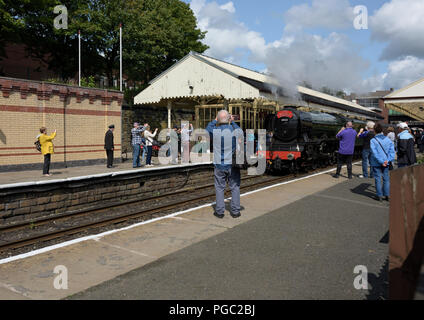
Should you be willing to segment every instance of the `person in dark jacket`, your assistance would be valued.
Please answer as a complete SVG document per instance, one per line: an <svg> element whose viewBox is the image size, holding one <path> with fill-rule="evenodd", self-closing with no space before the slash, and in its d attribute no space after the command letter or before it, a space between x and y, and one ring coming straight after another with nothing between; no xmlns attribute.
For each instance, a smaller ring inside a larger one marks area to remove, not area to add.
<svg viewBox="0 0 424 320"><path fill-rule="evenodd" d="M422 133L420 129L416 130L415 135L417 146L419 150L420 153L423 153L424 149L423 133Z"/></svg>
<svg viewBox="0 0 424 320"><path fill-rule="evenodd" d="M342 166L344 162L347 164L348 178L351 179L353 178L352 173L352 161L355 147L355 143L357 135L357 132L353 128L353 122L347 122L346 127L343 127L339 132L336 137L340 140L339 146L338 157L338 161L336 174L334 176L335 178L339 178Z"/></svg>
<svg viewBox="0 0 424 320"><path fill-rule="evenodd" d="M368 178L368 163L370 162L371 154L370 142L374 137L375 136L374 129L375 123L371 121L369 121L366 126L365 129L361 129L357 137L363 139L362 161L362 164L363 174L358 177L360 178ZM370 174L370 178L373 178L373 171L371 167Z"/></svg>
<svg viewBox="0 0 424 320"><path fill-rule="evenodd" d="M424 153L424 131L422 130L420 131L421 137L421 142L419 150L420 153Z"/></svg>
<svg viewBox="0 0 424 320"><path fill-rule="evenodd" d="M397 156L398 168L407 167L405 166L410 166L416 163L417 161L415 150L415 141L414 137L410 134L408 126L406 123L400 123L398 126L401 131L398 136L397 146L398 146Z"/></svg>
<svg viewBox="0 0 424 320"><path fill-rule="evenodd" d="M114 152L114 137L113 132L115 128L115 126L114 125L110 125L108 130L105 135L105 143L104 147L106 151L107 159L107 168L112 168L113 166Z"/></svg>

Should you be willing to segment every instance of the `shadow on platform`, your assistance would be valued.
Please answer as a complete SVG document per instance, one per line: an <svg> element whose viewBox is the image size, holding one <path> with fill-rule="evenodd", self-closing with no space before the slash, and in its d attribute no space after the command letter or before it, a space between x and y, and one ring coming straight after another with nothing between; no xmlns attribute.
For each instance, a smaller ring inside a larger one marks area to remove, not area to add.
<svg viewBox="0 0 424 320"><path fill-rule="evenodd" d="M365 298L367 300L388 300L388 294L389 280L388 276L389 270L389 262L388 257L380 270L378 275L372 274L368 274L368 283L371 287L368 293Z"/></svg>
<svg viewBox="0 0 424 320"><path fill-rule="evenodd" d="M227 212L231 212L230 202L229 201L225 201L225 209ZM213 209L213 213L216 209L216 204L213 204L212 207ZM241 212L245 210L245 207L241 206L240 209Z"/></svg>
<svg viewBox="0 0 424 320"><path fill-rule="evenodd" d="M351 189L352 193L365 196L369 198L372 198L376 196L375 189L373 188L374 189L372 193L369 188L373 186L372 185L371 183L363 183Z"/></svg>

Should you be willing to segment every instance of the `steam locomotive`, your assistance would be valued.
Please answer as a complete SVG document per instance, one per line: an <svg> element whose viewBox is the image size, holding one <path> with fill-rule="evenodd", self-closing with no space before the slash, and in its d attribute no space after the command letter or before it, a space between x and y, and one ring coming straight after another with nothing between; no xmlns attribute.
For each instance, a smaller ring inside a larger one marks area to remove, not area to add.
<svg viewBox="0 0 424 320"><path fill-rule="evenodd" d="M339 114L334 114L318 112L306 112L300 111L293 107L288 107L275 114L270 115L266 118L265 125L267 133L270 137L267 141L267 152L258 152L266 157L268 170L277 171L287 170L295 172L302 168L310 168L315 169L320 166L336 164L339 142L336 136L340 129L349 121L353 121L354 129L358 131L360 127L364 127L366 122L361 120L351 119ZM355 148L355 154L359 155L361 151L361 142L358 138Z"/></svg>

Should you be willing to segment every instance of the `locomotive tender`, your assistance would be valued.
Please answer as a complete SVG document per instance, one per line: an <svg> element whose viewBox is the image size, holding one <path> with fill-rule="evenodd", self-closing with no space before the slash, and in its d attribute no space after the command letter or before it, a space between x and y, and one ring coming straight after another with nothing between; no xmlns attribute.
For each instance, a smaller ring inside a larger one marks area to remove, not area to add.
<svg viewBox="0 0 424 320"><path fill-rule="evenodd" d="M318 112L306 112L298 110L293 107L287 107L273 115L269 115L266 120L266 129L268 134L272 133L272 137L267 142L267 152L258 152L266 157L268 170L275 171L287 170L295 172L302 168L309 167L315 170L318 166L333 165L336 161L339 142L336 136L340 129L349 121L353 122L355 130L365 126L366 122L362 120L350 119L340 114L334 114ZM361 145L358 138L355 148L355 154L361 152Z"/></svg>

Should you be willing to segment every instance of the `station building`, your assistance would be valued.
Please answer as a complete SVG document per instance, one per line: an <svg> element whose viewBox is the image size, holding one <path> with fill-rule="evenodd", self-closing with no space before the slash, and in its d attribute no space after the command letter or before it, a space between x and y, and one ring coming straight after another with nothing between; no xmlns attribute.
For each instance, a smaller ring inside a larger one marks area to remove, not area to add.
<svg viewBox="0 0 424 320"><path fill-rule="evenodd" d="M172 119L172 110L177 109L193 110L194 115L195 128L204 128L211 120L215 119L217 112L222 109L228 110L242 129L263 129L266 116L288 106L295 106L303 109L337 113L342 112L354 117L376 120L384 119L379 114L356 103L342 99L301 86L296 87L292 96L286 91L275 77L254 71L198 53L192 52L151 81L148 87L137 95L134 100L136 107L154 106L156 108L166 108L168 113L167 126L179 125L178 119Z"/></svg>
<svg viewBox="0 0 424 320"><path fill-rule="evenodd" d="M56 84L40 81L34 81L0 77L0 171L31 169L39 169L42 165L42 158L33 146L41 126L46 126L50 132L57 128L58 134L55 140L55 155L53 159L53 168L63 166L87 165L104 162L104 135L110 124L115 124L115 157L120 158L122 152L129 157L132 150L130 132L134 121L151 124L152 128L166 129L181 124L181 120L190 121L197 128L205 128L208 123L215 118L218 110L225 109L232 114L242 129L259 129L264 128L266 116L288 106L293 106L308 111L343 113L353 118L376 120L384 119L379 114L356 103L300 86L289 91L282 87L275 77L254 71L197 53L191 52L150 82L148 87L138 94L134 100L134 107L123 106L123 94L117 91Z"/></svg>
<svg viewBox="0 0 424 320"><path fill-rule="evenodd" d="M405 87L393 92L389 94L384 97L384 103L387 108L401 115L409 117L409 119L399 118L399 121L407 121L410 126L415 126L424 128L424 78L416 81Z"/></svg>

